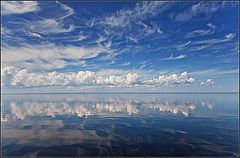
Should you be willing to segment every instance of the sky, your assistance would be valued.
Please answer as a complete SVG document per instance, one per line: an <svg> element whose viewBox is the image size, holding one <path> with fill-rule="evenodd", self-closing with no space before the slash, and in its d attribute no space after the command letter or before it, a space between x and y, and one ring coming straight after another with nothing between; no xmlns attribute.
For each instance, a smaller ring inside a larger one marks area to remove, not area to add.
<svg viewBox="0 0 240 158"><path fill-rule="evenodd" d="M1 3L1 48L2 64L1 68L2 90L6 92L211 92L238 92L238 66L239 52L238 48L239 42L238 21L238 2L162 2L158 1L138 2L24 2L14 2L6 1Z"/></svg>

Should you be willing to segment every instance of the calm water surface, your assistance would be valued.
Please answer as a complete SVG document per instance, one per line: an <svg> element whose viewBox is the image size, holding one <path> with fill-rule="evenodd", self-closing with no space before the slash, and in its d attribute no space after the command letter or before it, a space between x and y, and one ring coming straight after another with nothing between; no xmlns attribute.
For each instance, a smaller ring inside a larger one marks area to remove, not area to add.
<svg viewBox="0 0 240 158"><path fill-rule="evenodd" d="M237 156L238 152L238 94L110 94L47 94L33 95L28 94L24 95L2 95L2 154L5 156L106 156L110 155L119 156L227 156Z"/></svg>

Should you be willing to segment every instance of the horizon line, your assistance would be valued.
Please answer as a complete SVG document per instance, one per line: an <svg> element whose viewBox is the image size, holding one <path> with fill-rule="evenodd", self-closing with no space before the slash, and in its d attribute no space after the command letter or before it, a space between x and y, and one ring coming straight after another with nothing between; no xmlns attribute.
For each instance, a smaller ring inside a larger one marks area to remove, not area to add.
<svg viewBox="0 0 240 158"><path fill-rule="evenodd" d="M24 93L20 92L15 92L11 93L12 92L8 93L1 93L1 95L9 95L26 94L239 94L239 92L22 92Z"/></svg>

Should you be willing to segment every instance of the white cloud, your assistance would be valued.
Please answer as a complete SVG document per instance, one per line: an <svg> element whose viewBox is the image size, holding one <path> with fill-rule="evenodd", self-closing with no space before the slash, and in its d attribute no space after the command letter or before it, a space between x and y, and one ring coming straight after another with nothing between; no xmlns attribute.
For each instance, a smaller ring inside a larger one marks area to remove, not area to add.
<svg viewBox="0 0 240 158"><path fill-rule="evenodd" d="M64 21L60 21L56 19L45 19L41 20L32 22L29 22L26 27L31 30L33 31L31 32L37 32L43 34L55 33L59 33L70 32L74 30L74 25L67 25L62 22Z"/></svg>
<svg viewBox="0 0 240 158"><path fill-rule="evenodd" d="M3 15L12 14L21 14L31 12L35 12L39 10L38 3L37 1L2 1L1 4L1 12Z"/></svg>
<svg viewBox="0 0 240 158"><path fill-rule="evenodd" d="M112 15L106 17L100 22L101 24L113 27L120 27L122 28L127 26L131 23L141 19L146 18L146 16L157 14L158 12L163 11L160 9L164 9L161 7L163 7L168 3L163 2L159 2L155 1L156 2L149 2L137 3L136 7L132 9L124 9L120 10L116 13Z"/></svg>
<svg viewBox="0 0 240 158"><path fill-rule="evenodd" d="M160 61L169 60L176 60L183 59L187 56L184 54L180 54L182 55L176 56L174 57L172 53L170 57L160 59Z"/></svg>
<svg viewBox="0 0 240 158"><path fill-rule="evenodd" d="M228 42L232 40L235 36L235 34L233 33L229 33L225 35L224 38L222 38L208 39L192 41L191 43L191 47L188 48L189 51L197 51L205 49L210 47L214 45L217 45L218 48L222 46L218 44L220 44Z"/></svg>
<svg viewBox="0 0 240 158"><path fill-rule="evenodd" d="M214 81L211 79L207 79L206 81L203 81L199 84L202 85L209 86L214 84Z"/></svg>
<svg viewBox="0 0 240 158"><path fill-rule="evenodd" d="M190 44L191 42L192 41L188 41L188 42L178 47L184 47Z"/></svg>
<svg viewBox="0 0 240 158"><path fill-rule="evenodd" d="M96 71L97 75L104 76L115 75L119 76L129 74L127 73L131 73L131 70L127 70L113 69L106 69L102 70L99 70L97 73ZM135 72L133 73L138 73L136 72Z"/></svg>
<svg viewBox="0 0 240 158"><path fill-rule="evenodd" d="M74 14L74 10L70 7L59 2L55 2L60 5L65 12L64 15L57 19L60 20L61 20L70 16Z"/></svg>
<svg viewBox="0 0 240 158"><path fill-rule="evenodd" d="M39 38L44 39L44 37L43 37L39 34L33 32L29 32L29 34L30 36Z"/></svg>
<svg viewBox="0 0 240 158"><path fill-rule="evenodd" d="M21 31L21 33L27 33L27 35L31 35L37 37L37 36L40 38L42 34L62 33L69 32L73 31L75 28L74 24L71 22L66 22L66 18L74 14L74 10L66 5L63 4L59 2L56 2L54 6L53 4L52 7L56 7L54 8L59 13L57 14L51 15L50 17L46 17L38 16L33 21L28 19L23 18L16 22L19 26L18 25L17 31ZM4 2L2 3L3 9L9 8L12 8L12 11L8 11L6 14L21 13L36 11L39 11L46 12L43 7L40 11L40 9L37 2L32 1L32 2L28 1L24 2L19 2L16 1L12 2ZM3 11L3 13L5 13L4 10Z"/></svg>
<svg viewBox="0 0 240 158"><path fill-rule="evenodd" d="M23 87L27 87L48 86L94 86L98 85L103 86L107 85L118 86L124 86L137 84L139 82L139 78L138 74L134 73L130 73L122 75L109 75L99 76L93 72L89 71L70 72L66 73L51 72L37 73L31 73L29 72L25 69L15 69L11 67L6 67L2 69L2 78L3 84L4 86Z"/></svg>
<svg viewBox="0 0 240 158"><path fill-rule="evenodd" d="M111 46L112 46L112 42L111 39L108 38L108 36L105 36L98 34L99 37L96 41L96 42L100 47L104 47L109 50L110 50Z"/></svg>
<svg viewBox="0 0 240 158"><path fill-rule="evenodd" d="M103 37L110 38L123 39L127 41L131 41L137 44L141 40L146 37L153 34L158 35L163 33L163 32L160 28L158 23L156 22L157 23L152 22L149 24L144 23L144 19L145 20L149 17L156 15L165 10L171 6L171 3L167 2L159 2L156 1L152 2L146 2L136 3L136 6L132 8L125 8L111 14L107 14L107 15L101 18L97 19L95 17L88 22L89 23L91 28L93 23L98 29L103 30L104 30L105 36Z"/></svg>
<svg viewBox="0 0 240 158"><path fill-rule="evenodd" d="M68 64L72 64L74 63L64 61L67 60L73 60L72 62L86 59L93 58L97 56L101 53L107 51L103 48L99 47L92 47L86 48L88 47L66 46L57 46L52 44L49 44L45 45L28 45L21 47L14 47L6 48L2 49L2 61L3 65L16 65L22 68L33 69L47 70L58 68L62 68L66 66Z"/></svg>
<svg viewBox="0 0 240 158"><path fill-rule="evenodd" d="M130 85L135 85L140 83L139 75L136 73L129 73L126 75L111 75L103 77L97 77L96 82L97 85L108 85L124 87Z"/></svg>
<svg viewBox="0 0 240 158"><path fill-rule="evenodd" d="M76 39L71 39L66 41L71 42L77 42L85 40L89 37L88 36L81 34L79 34Z"/></svg>
<svg viewBox="0 0 240 158"><path fill-rule="evenodd" d="M177 46L173 45L172 47L174 48L175 47L179 50L183 50L186 46L190 45L192 41L189 41L183 44L178 45L180 44L175 45Z"/></svg>
<svg viewBox="0 0 240 158"><path fill-rule="evenodd" d="M140 66L138 68L139 72L140 71L147 67L151 66L151 61L149 60L145 60L147 61L140 62Z"/></svg>
<svg viewBox="0 0 240 158"><path fill-rule="evenodd" d="M179 75L173 74L169 76L165 76L163 75L158 78L148 79L141 79L138 73L129 72L127 73L120 72L120 74L113 71L114 72L109 71L108 73L101 73L89 71L69 72L64 73L56 72L29 72L25 69L16 69L12 67L4 67L2 70L2 85L8 87L32 87L55 86L101 86L105 87L111 86L116 87L143 86L147 85L154 86L160 86L164 85L168 86L187 85L195 83L195 79L188 77L187 72L184 72Z"/></svg>
<svg viewBox="0 0 240 158"><path fill-rule="evenodd" d="M209 23L206 25L212 29L212 30L216 30L217 27L211 23Z"/></svg>
<svg viewBox="0 0 240 158"><path fill-rule="evenodd" d="M210 14L216 11L220 8L222 3L216 2L200 2L196 4L195 4L189 9L177 15L175 18L176 21L187 21L198 15L203 14L209 15Z"/></svg>
<svg viewBox="0 0 240 158"><path fill-rule="evenodd" d="M187 72L182 72L184 73L178 74L180 75L174 74L168 76L162 75L157 78L155 78L148 80L143 81L144 84L155 85L157 86L158 85L175 86L180 85L193 84L195 83L195 79L189 77Z"/></svg>
<svg viewBox="0 0 240 158"><path fill-rule="evenodd" d="M209 29L203 30L195 30L191 32L186 35L187 38L196 37L205 35L209 35L215 33L216 29L216 26L212 25L214 24L209 23L206 25L210 28Z"/></svg>
<svg viewBox="0 0 240 158"><path fill-rule="evenodd" d="M233 33L228 33L230 34L226 34L225 37L227 39L231 39L235 37L235 34Z"/></svg>

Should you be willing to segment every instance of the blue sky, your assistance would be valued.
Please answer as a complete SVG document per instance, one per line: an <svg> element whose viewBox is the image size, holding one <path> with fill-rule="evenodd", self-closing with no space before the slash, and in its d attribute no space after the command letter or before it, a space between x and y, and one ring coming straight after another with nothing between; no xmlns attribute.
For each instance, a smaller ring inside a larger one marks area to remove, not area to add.
<svg viewBox="0 0 240 158"><path fill-rule="evenodd" d="M235 2L152 2L98 2L1 2L1 8L2 22L1 26L2 44L2 88L6 91L81 91L161 91L238 91L238 7L239 3Z"/></svg>

